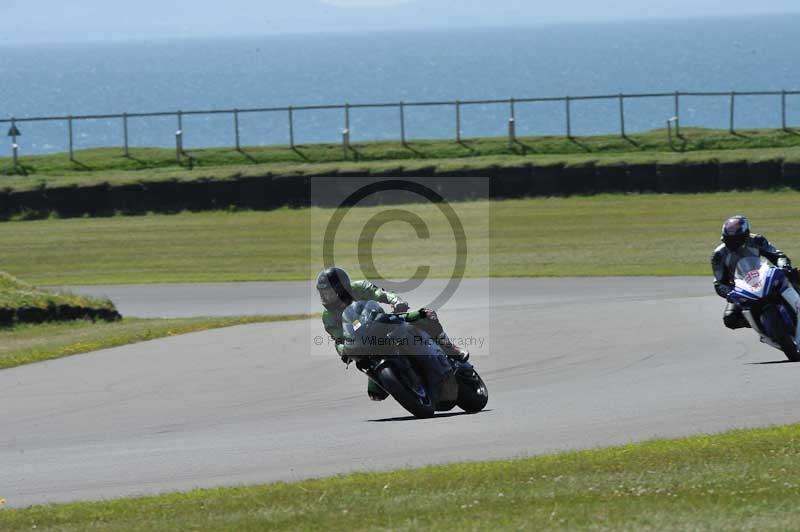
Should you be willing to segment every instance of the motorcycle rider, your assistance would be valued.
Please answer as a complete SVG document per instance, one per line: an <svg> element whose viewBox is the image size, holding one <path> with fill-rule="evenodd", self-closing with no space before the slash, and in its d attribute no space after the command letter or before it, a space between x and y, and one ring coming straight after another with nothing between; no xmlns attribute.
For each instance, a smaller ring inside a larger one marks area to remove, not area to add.
<svg viewBox="0 0 800 532"><path fill-rule="evenodd" d="M468 351L452 343L439 323L437 313L431 309L422 309L410 312L408 303L395 293L383 289L366 280L351 281L349 276L343 269L334 267L321 271L317 278L316 287L324 308L322 318L325 330L334 340L337 352L345 363L349 363L341 321L342 311L354 301L371 300L391 305L394 312L402 313L402 319L415 325L426 332L437 342L448 357L465 363L469 357ZM389 395L369 379L368 384L368 394L371 400L382 401Z"/></svg>
<svg viewBox="0 0 800 532"><path fill-rule="evenodd" d="M783 252L776 248L762 235L751 233L749 222L745 216L737 215L726 220L722 227L721 236L722 243L714 250L711 261L714 278L714 285L716 293L721 297L728 299L728 303L724 311L723 322L728 329L736 329L750 326L742 313L741 307L736 303L730 300L728 296L733 289L736 267L741 258L752 256L758 257L762 256L779 268L793 272L790 259ZM800 317L800 296L792 283L788 283L788 288L781 294L789 305L797 311ZM800 341L800 320L795 335L795 339Z"/></svg>

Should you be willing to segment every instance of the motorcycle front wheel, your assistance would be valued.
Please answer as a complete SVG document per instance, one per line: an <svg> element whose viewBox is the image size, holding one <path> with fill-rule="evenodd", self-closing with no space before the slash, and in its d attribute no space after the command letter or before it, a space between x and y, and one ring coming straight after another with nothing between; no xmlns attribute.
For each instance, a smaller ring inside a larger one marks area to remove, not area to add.
<svg viewBox="0 0 800 532"><path fill-rule="evenodd" d="M773 339L780 347L788 359L793 362L800 361L800 357L792 336L785 325L779 311L775 306L769 305L764 308L762 312L762 319L766 318L772 324L775 330Z"/></svg>
<svg viewBox="0 0 800 532"><path fill-rule="evenodd" d="M458 375L459 383L459 393L457 405L467 413L476 413L484 409L488 401L488 390L483 380L476 371L471 370L469 375Z"/></svg>
<svg viewBox="0 0 800 532"><path fill-rule="evenodd" d="M389 366L383 366L377 374L381 385L399 404L414 416L420 418L428 418L433 417L435 410L435 406L431 401L424 387L420 384L415 387L405 383L405 379L401 380L396 374L393 368Z"/></svg>

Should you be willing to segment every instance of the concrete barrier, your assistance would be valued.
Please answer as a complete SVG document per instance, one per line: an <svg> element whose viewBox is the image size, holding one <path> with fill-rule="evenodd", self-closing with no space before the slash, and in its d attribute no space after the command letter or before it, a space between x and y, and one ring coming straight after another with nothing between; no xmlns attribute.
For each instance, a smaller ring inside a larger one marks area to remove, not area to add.
<svg viewBox="0 0 800 532"><path fill-rule="evenodd" d="M558 192L567 195L592 193L596 191L595 167L594 163L584 163L586 164L568 165L564 166L561 173L561 178L558 187Z"/></svg>
<svg viewBox="0 0 800 532"><path fill-rule="evenodd" d="M605 192L622 192L630 190L627 167L623 164L616 164L614 165L597 165L595 169L596 171L596 180L594 190Z"/></svg>
<svg viewBox="0 0 800 532"><path fill-rule="evenodd" d="M212 209L222 209L238 205L239 193L239 184L236 180L213 181L208 182L208 191L211 201Z"/></svg>
<svg viewBox="0 0 800 532"><path fill-rule="evenodd" d="M14 322L16 315L16 309L4 307L0 307L0 325L8 325Z"/></svg>
<svg viewBox="0 0 800 532"><path fill-rule="evenodd" d="M690 188L690 177L687 171L686 165L682 162L663 164L657 164L657 190L662 193L669 192L687 192Z"/></svg>
<svg viewBox="0 0 800 532"><path fill-rule="evenodd" d="M783 179L781 162L776 160L759 161L749 162L748 174L749 178L749 186L752 188L764 189L782 185Z"/></svg>
<svg viewBox="0 0 800 532"><path fill-rule="evenodd" d="M34 217L56 212L63 216L97 215L117 211L126 214L138 214L150 211L173 212L183 209L198 211L239 207L263 210L284 207L304 207L310 204L311 181L328 180L341 198L345 189L366 184L377 178L423 178L428 185L449 198L461 200L482 199L486 178L490 178L490 196L498 198L510 198L631 191L642 192L696 192L741 189L761 189L784 185L800 189L800 162L769 160L749 162L678 162L666 164L645 163L601 165L590 163L574 165L524 163L514 167L465 168L439 171L431 167L408 170L400 168L373 173L355 171L313 176L267 176L214 180L147 182L134 184L58 187L21 191L0 190L0 220L20 213ZM373 204L406 200L403 192L384 198L380 196L370 199Z"/></svg>
<svg viewBox="0 0 800 532"><path fill-rule="evenodd" d="M84 187L79 187L80 199L83 206L81 213L98 214L107 213L111 211L109 203L109 186L107 182L102 184Z"/></svg>
<svg viewBox="0 0 800 532"><path fill-rule="evenodd" d="M9 194L7 190L0 190L0 219L10 217L9 200Z"/></svg>
<svg viewBox="0 0 800 532"><path fill-rule="evenodd" d="M16 309L16 321L20 323L42 323L48 321L48 309L36 307L21 307Z"/></svg>
<svg viewBox="0 0 800 532"><path fill-rule="evenodd" d="M238 201L236 205L257 210L263 210L270 207L269 201L270 195L271 178L267 177L243 177L236 180L238 187Z"/></svg>
<svg viewBox="0 0 800 532"><path fill-rule="evenodd" d="M719 164L719 172L718 189L726 191L741 188L750 188L750 184L749 168L747 162L742 161L736 162L725 162Z"/></svg>
<svg viewBox="0 0 800 532"><path fill-rule="evenodd" d="M553 165L533 166L531 169L533 183L530 189L532 196L548 196L558 194L559 185L562 178L563 165L559 164Z"/></svg>
<svg viewBox="0 0 800 532"><path fill-rule="evenodd" d="M686 164L686 170L689 174L690 190L696 192L707 192L716 190L718 186L719 174L719 169L718 164L710 162L691 162Z"/></svg>
<svg viewBox="0 0 800 532"><path fill-rule="evenodd" d="M177 208L179 204L178 197L178 180L174 180L145 182L141 183L142 193L146 199L148 206L148 211L165 212L174 212Z"/></svg>
<svg viewBox="0 0 800 532"><path fill-rule="evenodd" d="M296 208L301 207L307 207L310 203L310 178L305 176L294 176L292 177L273 177L270 192L270 204L275 207L284 206L288 206Z"/></svg>
<svg viewBox="0 0 800 532"><path fill-rule="evenodd" d="M112 322L121 320L122 318L118 311L112 308L99 308L51 304L46 307L24 306L15 308L4 307L0 308L0 324L5 325L16 323L41 323L59 321L71 321L87 319L87 320Z"/></svg>
<svg viewBox="0 0 800 532"><path fill-rule="evenodd" d="M76 184L72 186L64 187L44 188L43 193L50 210L56 211L61 215L66 217L77 216L89 211L87 206L84 202L84 196L81 190Z"/></svg>
<svg viewBox="0 0 800 532"><path fill-rule="evenodd" d="M183 209L198 211L211 210L214 205L212 201L210 180L206 179L192 181L184 181L177 183L176 187L177 201L178 205Z"/></svg>
<svg viewBox="0 0 800 532"><path fill-rule="evenodd" d="M126 185L111 186L109 189L109 206L111 211L118 211L127 214L136 214L148 211L149 203L144 187L140 184L130 184Z"/></svg>
<svg viewBox="0 0 800 532"><path fill-rule="evenodd" d="M491 196L498 198L518 198L536 195L536 181L533 176L533 169L532 165L523 165L523 166L512 168L501 168L494 172L490 172L489 176L491 180L490 185Z"/></svg>
<svg viewBox="0 0 800 532"><path fill-rule="evenodd" d="M781 168L782 178L782 184L785 186L800 190L800 161L784 161Z"/></svg>
<svg viewBox="0 0 800 532"><path fill-rule="evenodd" d="M11 214L15 214L27 212L36 213L40 213L50 211L50 206L43 192L43 189L34 189L36 190L18 191L11 191L8 196L8 209Z"/></svg>
<svg viewBox="0 0 800 532"><path fill-rule="evenodd" d="M656 163L636 163L627 165L628 181L628 190L639 192L654 192L659 189L658 182L658 169Z"/></svg>

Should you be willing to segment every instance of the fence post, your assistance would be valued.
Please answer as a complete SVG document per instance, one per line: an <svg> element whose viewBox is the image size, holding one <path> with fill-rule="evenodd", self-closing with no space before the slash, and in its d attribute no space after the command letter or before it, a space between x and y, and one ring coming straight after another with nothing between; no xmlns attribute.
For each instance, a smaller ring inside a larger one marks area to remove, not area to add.
<svg viewBox="0 0 800 532"><path fill-rule="evenodd" d="M676 131L677 129L677 117L673 117L673 118L667 120L666 125L667 125L669 145L672 150L675 151L674 144L673 145L672 127L672 123L675 122L676 126Z"/></svg>
<svg viewBox="0 0 800 532"><path fill-rule="evenodd" d="M461 142L461 103L458 99L456 102L456 138L457 142Z"/></svg>
<svg viewBox="0 0 800 532"><path fill-rule="evenodd" d="M182 137L183 133L182 118L182 111L179 110L177 113L177 117L178 127L175 134L176 142L176 159L178 164L181 165L181 157L183 150L183 142Z"/></svg>
<svg viewBox="0 0 800 532"><path fill-rule="evenodd" d="M510 108L509 127L509 146L513 148L513 145L516 140L516 129L515 106L515 101L512 97L509 101Z"/></svg>
<svg viewBox="0 0 800 532"><path fill-rule="evenodd" d="M401 139L401 143L404 147L406 144L405 120L404 107L404 102L399 102L400 121Z"/></svg>
<svg viewBox="0 0 800 532"><path fill-rule="evenodd" d="M620 93L619 96L619 105L620 121L620 125L621 137L626 138L625 120L624 101L624 94Z"/></svg>
<svg viewBox="0 0 800 532"><path fill-rule="evenodd" d="M571 100L570 96L565 96L566 118L566 132L567 138L572 138L571 129L571 103L570 105Z"/></svg>
<svg viewBox="0 0 800 532"><path fill-rule="evenodd" d="M17 143L17 138L19 131L16 126L14 118L11 118L11 126L9 131L9 135L12 139L12 149L13 163L15 171L19 171L18 151L19 147Z"/></svg>
<svg viewBox="0 0 800 532"><path fill-rule="evenodd" d="M675 123L675 128L676 136L680 137L681 133L680 132L680 92L676 91L674 95L674 117L677 119Z"/></svg>
<svg viewBox="0 0 800 532"><path fill-rule="evenodd" d="M729 129L729 133L734 134L735 130L734 123L735 101L735 91L730 92L730 106Z"/></svg>
<svg viewBox="0 0 800 532"><path fill-rule="evenodd" d="M69 153L69 160L74 163L74 152L73 129L73 119L70 114L68 117L68 131Z"/></svg>
<svg viewBox="0 0 800 532"><path fill-rule="evenodd" d="M128 118L127 113L123 113L123 123L124 143L124 147L125 157L129 157L129 145L128 122Z"/></svg>
<svg viewBox="0 0 800 532"><path fill-rule="evenodd" d="M239 115L239 110L235 108L233 112L234 118L235 140L236 150L241 152L240 141Z"/></svg>
<svg viewBox="0 0 800 532"><path fill-rule="evenodd" d="M782 128L785 132L787 129L787 121L786 114L787 116L786 102L786 90L784 89L781 93L781 110L782 124Z"/></svg>
<svg viewBox="0 0 800 532"><path fill-rule="evenodd" d="M349 159L350 137L350 133L349 129L344 129L342 133L342 140L344 156L344 159L347 160Z"/></svg>
<svg viewBox="0 0 800 532"><path fill-rule="evenodd" d="M293 108L293 107L289 105L288 110L289 132L290 147L293 149L295 148L294 135Z"/></svg>

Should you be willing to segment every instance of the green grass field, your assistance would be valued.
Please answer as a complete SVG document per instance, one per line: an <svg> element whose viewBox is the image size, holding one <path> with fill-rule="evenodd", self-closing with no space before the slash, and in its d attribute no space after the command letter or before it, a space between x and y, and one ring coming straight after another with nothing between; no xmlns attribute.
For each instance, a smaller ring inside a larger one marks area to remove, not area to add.
<svg viewBox="0 0 800 532"><path fill-rule="evenodd" d="M148 319L127 318L117 322L107 323L80 320L76 321L39 324L24 324L0 329L0 370L25 364L160 338L218 328L255 323L301 319L311 317L306 315L290 316L275 315L211 318Z"/></svg>
<svg viewBox="0 0 800 532"><path fill-rule="evenodd" d="M732 432L722 435L655 441L612 448L521 459L432 467L387 473L358 474L297 483L195 491L188 493L101 502L0 510L0 529L6 531L55 530L62 531L123 530L173 531L200 530L582 530L648 531L691 530L701 531L736 530L761 531L796 530L800 521L800 425Z"/></svg>
<svg viewBox="0 0 800 532"><path fill-rule="evenodd" d="M710 275L709 259L724 219L738 212L749 216L755 231L763 233L792 257L800 256L796 222L800 217L800 192L781 190L770 192L733 192L706 194L648 194L467 202L453 204L471 238L467 276L555 276ZM318 209L284 209L267 212L213 212L125 217L57 219L0 223L0 267L38 285L220 281L307 280L316 274L318 257L311 266L312 243L318 243L331 212ZM383 275L401 278L412 275L418 264L430 264L432 276L446 277L452 270L452 238L449 228L434 224L430 241L420 241L407 224L396 222L385 225L377 235L376 265ZM343 240L337 242L337 263L357 273L359 253L356 246L361 225L381 209L359 208L342 228ZM437 220L433 205L407 207L427 219Z"/></svg>
<svg viewBox="0 0 800 532"><path fill-rule="evenodd" d="M342 146L337 144L311 145L291 149L287 146L247 147L240 151L223 148L190 150L193 169L188 169L187 157L179 167L173 149L137 148L126 158L120 148L82 150L76 153L74 162L65 154L24 156L20 159L26 175L16 173L9 157L0 157L0 173L3 187L18 189L34 188L46 183L51 186L73 184L119 183L152 180L214 178L219 179L251 175L321 175L344 171L363 171L384 172L425 168L430 170L451 171L467 168L487 168L513 166L528 163L545 164L556 163L575 164L593 161L603 164L626 162L730 161L775 159L800 160L800 134L794 131L772 130L741 130L735 136L724 130L682 128L683 140L671 146L664 130L629 135L626 139L616 135L567 138L559 136L521 138L512 145L503 137L467 139L460 143L449 140L413 141L404 146L398 142L367 142L354 144L355 159L345 160Z"/></svg>

